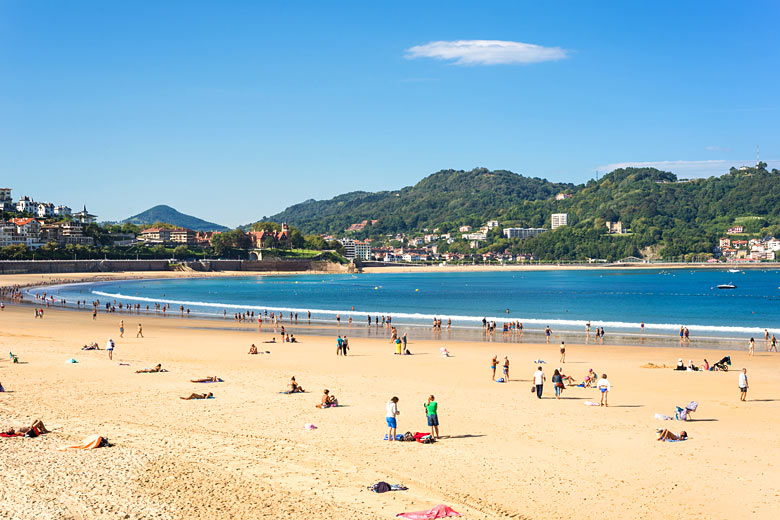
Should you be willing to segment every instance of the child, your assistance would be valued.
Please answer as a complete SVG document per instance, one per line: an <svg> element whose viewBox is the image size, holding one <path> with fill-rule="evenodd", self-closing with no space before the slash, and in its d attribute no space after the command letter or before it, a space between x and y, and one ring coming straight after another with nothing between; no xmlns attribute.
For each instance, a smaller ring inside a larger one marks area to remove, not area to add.
<svg viewBox="0 0 780 520"><path fill-rule="evenodd" d="M601 397L600 406L608 406L608 393L610 389L610 384L607 378L607 374L604 373L599 381L598 380L597 387L601 392Z"/></svg>

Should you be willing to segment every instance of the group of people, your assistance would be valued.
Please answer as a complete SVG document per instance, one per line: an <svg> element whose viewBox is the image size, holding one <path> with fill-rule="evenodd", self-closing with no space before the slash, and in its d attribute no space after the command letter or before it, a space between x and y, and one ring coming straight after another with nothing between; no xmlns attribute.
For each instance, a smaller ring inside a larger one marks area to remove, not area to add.
<svg viewBox="0 0 780 520"><path fill-rule="evenodd" d="M386 422L388 429L387 440L391 442L396 440L397 428L397 418L400 413L398 406L399 398L394 396L386 403ZM426 415L427 423L431 430L431 438L440 438L439 430L438 407L438 403L435 399L434 395L430 395L424 404L424 411Z"/></svg>
<svg viewBox="0 0 780 520"><path fill-rule="evenodd" d="M591 368L582 385L584 387L593 387L598 388L601 394L600 406L608 406L608 394L611 388L611 385L605 373L596 381L596 374ZM556 399L560 399L561 394L565 388L565 382L573 383L573 378L564 374L561 367L555 370L551 379L553 385ZM536 393L538 399L542 399L544 385L546 378L542 367L540 364L533 375L533 383L531 390Z"/></svg>

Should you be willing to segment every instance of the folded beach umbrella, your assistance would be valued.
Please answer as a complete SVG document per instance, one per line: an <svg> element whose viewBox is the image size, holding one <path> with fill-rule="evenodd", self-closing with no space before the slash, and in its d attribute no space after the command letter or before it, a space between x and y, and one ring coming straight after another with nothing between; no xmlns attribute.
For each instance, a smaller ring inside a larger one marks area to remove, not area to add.
<svg viewBox="0 0 780 520"><path fill-rule="evenodd" d="M398 517L406 518L410 520L427 520L450 517L453 516L463 516L451 508L445 505L440 504L429 510L425 511L402 513L395 515Z"/></svg>

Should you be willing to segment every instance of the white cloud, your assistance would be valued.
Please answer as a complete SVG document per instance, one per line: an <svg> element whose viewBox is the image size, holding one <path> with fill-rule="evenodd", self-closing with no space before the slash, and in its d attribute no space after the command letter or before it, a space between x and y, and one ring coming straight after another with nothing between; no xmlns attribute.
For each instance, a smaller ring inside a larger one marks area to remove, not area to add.
<svg viewBox="0 0 780 520"><path fill-rule="evenodd" d="M720 146L707 146L706 148L705 146L705 150L715 152L730 152L731 148Z"/></svg>
<svg viewBox="0 0 780 520"><path fill-rule="evenodd" d="M733 166L738 168L743 165L755 165L755 158L744 160L684 160L662 161L630 162L616 163L599 166L596 168L602 172L607 173L619 168L636 167L651 167L666 171L670 171L683 178L718 176L728 173L729 169ZM766 160L769 169L776 168L780 168L780 160Z"/></svg>
<svg viewBox="0 0 780 520"><path fill-rule="evenodd" d="M568 54L566 50L558 47L547 47L519 42L495 40L459 40L457 41L436 41L421 45L414 46L406 50L405 58L409 59L422 58L432 58L442 60L454 60L455 64L462 65L528 64L549 61L555 61L566 58Z"/></svg>

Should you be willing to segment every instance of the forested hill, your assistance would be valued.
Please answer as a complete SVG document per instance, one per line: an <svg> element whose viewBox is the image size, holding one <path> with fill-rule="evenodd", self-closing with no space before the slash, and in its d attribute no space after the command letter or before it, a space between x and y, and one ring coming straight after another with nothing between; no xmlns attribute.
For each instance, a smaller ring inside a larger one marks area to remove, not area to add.
<svg viewBox="0 0 780 520"><path fill-rule="evenodd" d="M229 229L224 226L210 222L204 220L190 215L184 214L169 206L165 205L158 205L138 214L121 221L121 223L129 223L139 225L149 225L160 222L190 229L197 231L223 231Z"/></svg>
<svg viewBox="0 0 780 520"><path fill-rule="evenodd" d="M529 178L504 170L492 171L482 168L469 171L443 170L428 176L415 185L396 190L373 193L365 192L353 192L337 196L329 200L310 200L292 206L280 213L265 219L274 222L285 222L298 228L305 233L341 233L352 224L366 220L379 219L373 230L378 233L406 232L439 225L444 222L482 224L485 220L514 218L516 207L528 201L540 201L554 198L555 194L563 191L571 192L575 185L554 183L538 178Z"/></svg>
<svg viewBox="0 0 780 520"><path fill-rule="evenodd" d="M354 235L358 238L369 237L380 238L389 233L405 232L411 233L438 227L441 232L457 231L459 225L479 226L492 219L498 220L502 227L550 227L550 214L560 212L569 213L569 225L524 241L502 239L499 228L493 231L480 251L489 250L531 254L547 260L598 258L613 259L632 256L675 258L682 255L711 253L719 238L733 225L742 225L749 236L780 236L780 171L768 171L764 162L755 167L736 169L717 177L679 181L674 174L651 168L628 168L616 170L599 179L581 185L557 184L504 171L473 170L469 172L448 170L435 173L413 186L396 191L375 193L353 192L325 201L308 201L291 207L267 220L290 223L306 233L330 233L341 237L349 224L377 218L377 223ZM605 222L619 220L630 229L631 234L607 236ZM444 249L468 249L468 243L454 243ZM555 201L555 195L561 192L571 194L571 198Z"/></svg>

